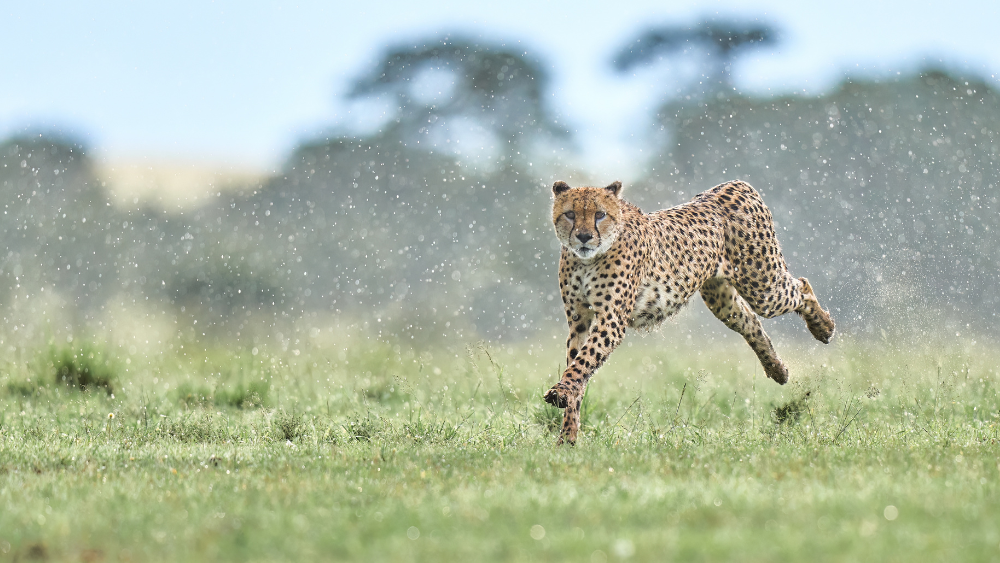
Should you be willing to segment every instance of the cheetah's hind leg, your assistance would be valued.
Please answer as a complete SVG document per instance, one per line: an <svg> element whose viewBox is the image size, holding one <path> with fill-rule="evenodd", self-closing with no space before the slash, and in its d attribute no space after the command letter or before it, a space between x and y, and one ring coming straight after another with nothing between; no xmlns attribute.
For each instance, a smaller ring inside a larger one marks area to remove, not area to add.
<svg viewBox="0 0 1000 563"><path fill-rule="evenodd" d="M788 369L774 350L771 340L763 329L759 320L747 302L738 293L733 285L723 278L715 278L707 281L700 290L703 300L716 317L732 330L742 335L756 355L765 371L766 376L782 385L788 381Z"/></svg>
<svg viewBox="0 0 1000 563"><path fill-rule="evenodd" d="M804 320L810 333L818 340L826 344L830 343L835 333L835 324L828 311L822 309L811 286L806 278L802 277L798 279L801 283L802 304L796 311Z"/></svg>

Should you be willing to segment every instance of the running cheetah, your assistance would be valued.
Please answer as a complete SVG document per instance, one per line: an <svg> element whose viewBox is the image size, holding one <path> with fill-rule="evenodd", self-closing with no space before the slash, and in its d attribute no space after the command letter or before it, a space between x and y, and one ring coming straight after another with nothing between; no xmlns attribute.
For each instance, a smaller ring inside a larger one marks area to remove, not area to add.
<svg viewBox="0 0 1000 563"><path fill-rule="evenodd" d="M743 181L726 182L699 195L686 204L648 214L621 198L622 183L617 181L605 187L572 187L561 181L554 183L553 223L562 246L558 281L570 331L567 343L567 367L558 383L545 393L544 400L565 410L559 442L575 443L579 431L580 407L587 382L623 339L625 327L649 331L677 312L698 290L709 309L728 327L742 335L758 357L768 377L783 385L789 374L756 316L770 318L794 311L802 317L814 338L829 344L836 327L828 312L822 309L807 279L790 276L774 232L772 216L755 189Z"/></svg>

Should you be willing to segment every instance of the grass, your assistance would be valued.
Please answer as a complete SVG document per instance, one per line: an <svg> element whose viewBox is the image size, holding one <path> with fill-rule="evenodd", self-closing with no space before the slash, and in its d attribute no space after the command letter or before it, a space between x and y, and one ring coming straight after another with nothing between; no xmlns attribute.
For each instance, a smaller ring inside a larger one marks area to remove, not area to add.
<svg viewBox="0 0 1000 563"><path fill-rule="evenodd" d="M89 343L81 346L72 346L60 347L50 346L47 357L42 359L46 368L50 366L54 372L56 382L64 385L82 390L101 389L110 395L114 390L115 369L113 363L99 347Z"/></svg>
<svg viewBox="0 0 1000 563"><path fill-rule="evenodd" d="M351 560L392 561L451 560L691 561L1000 560L1000 399L997 394L1000 352L968 342L897 351L876 343L842 341L831 347L785 344L794 382L782 388L763 378L751 352L728 343L694 352L654 337L623 346L594 380L585 401L582 438L576 447L553 447L560 413L540 401L541 393L555 381L560 352L554 343L541 357L537 347L411 350L359 341L288 352L192 351L122 360L112 348L100 352L116 367L114 391L58 384L45 362L5 362L0 369L0 560L134 561Z"/></svg>

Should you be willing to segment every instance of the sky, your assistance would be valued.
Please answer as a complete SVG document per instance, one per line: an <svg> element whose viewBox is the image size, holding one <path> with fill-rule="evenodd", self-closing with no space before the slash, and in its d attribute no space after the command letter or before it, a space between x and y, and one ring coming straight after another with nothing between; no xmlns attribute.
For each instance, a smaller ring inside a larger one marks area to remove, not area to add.
<svg viewBox="0 0 1000 563"><path fill-rule="evenodd" d="M6 2L1 7L0 138L22 133L54 132L83 140L99 158L112 161L179 160L261 171L276 170L299 141L331 132L377 127L379 117L343 100L350 83L375 63L388 45L420 42L449 32L521 48L543 63L553 77L548 103L579 141L581 165L595 174L636 176L655 108L669 89L670 75L646 70L619 76L610 67L611 56L652 24L693 24L707 17L758 20L778 27L782 39L777 45L747 53L734 68L734 84L740 91L758 94L823 93L848 76L882 76L945 64L997 84L1000 73L1000 44L993 31L1000 19L1000 2L968 0L803 2L799 0L582 2L509 0L503 2L367 0L363 2L206 2L179 0L167 3L121 1L43 2Z"/></svg>

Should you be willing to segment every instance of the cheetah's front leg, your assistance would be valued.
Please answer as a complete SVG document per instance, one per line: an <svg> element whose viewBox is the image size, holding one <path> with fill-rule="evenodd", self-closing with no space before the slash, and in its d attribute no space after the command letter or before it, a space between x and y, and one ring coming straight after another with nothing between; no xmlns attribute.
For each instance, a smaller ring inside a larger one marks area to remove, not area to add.
<svg viewBox="0 0 1000 563"><path fill-rule="evenodd" d="M571 366L586 342L595 318L594 312L588 308L580 307L575 309L568 307L566 313L569 326L569 334L566 344L566 364L567 368ZM564 384L565 376L560 382L546 393L545 400L560 408L567 408L570 403L570 398L578 392L581 396L584 391L571 384Z"/></svg>
<svg viewBox="0 0 1000 563"><path fill-rule="evenodd" d="M588 381L622 340L625 324L619 315L610 316L598 316L590 325L588 332L577 331L571 334L568 341L569 355L573 357L573 342L584 334L588 336L571 360L560 381L545 393L544 400L557 407L565 409L564 418L558 444L566 442L575 443L578 434L580 421L580 409L584 392Z"/></svg>
<svg viewBox="0 0 1000 563"><path fill-rule="evenodd" d="M567 340L566 353L566 366L571 365L573 361L580 352L590 332L591 326L595 317L594 313L589 309L583 308L575 312L566 314L569 326L569 336Z"/></svg>

